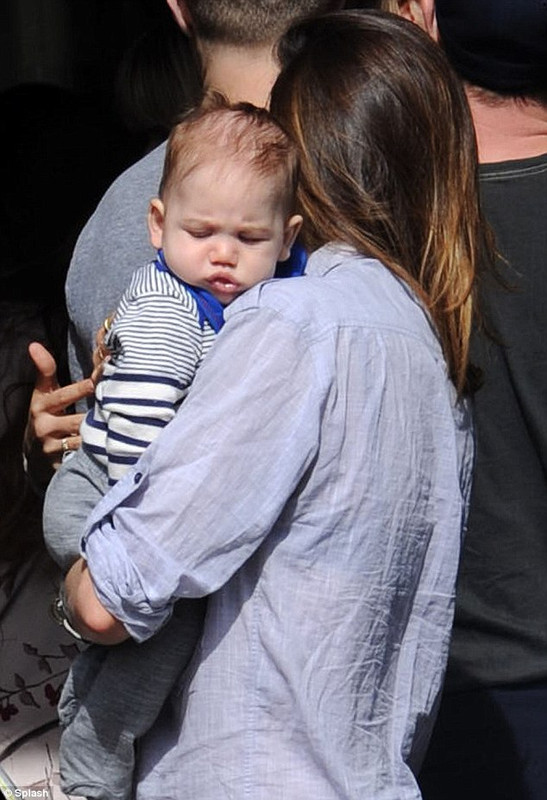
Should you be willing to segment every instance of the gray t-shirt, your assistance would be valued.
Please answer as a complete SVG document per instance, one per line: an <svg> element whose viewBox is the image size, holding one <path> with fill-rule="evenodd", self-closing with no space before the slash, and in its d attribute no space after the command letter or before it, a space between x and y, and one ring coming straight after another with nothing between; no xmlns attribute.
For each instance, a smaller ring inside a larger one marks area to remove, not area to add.
<svg viewBox="0 0 547 800"><path fill-rule="evenodd" d="M154 251L149 242L146 220L149 200L158 193L166 144L162 144L124 172L107 191L79 237L66 280L66 297L70 321L68 346L70 371L73 381L90 375L92 369L91 356L97 331L105 319L116 307L134 271L154 257Z"/></svg>

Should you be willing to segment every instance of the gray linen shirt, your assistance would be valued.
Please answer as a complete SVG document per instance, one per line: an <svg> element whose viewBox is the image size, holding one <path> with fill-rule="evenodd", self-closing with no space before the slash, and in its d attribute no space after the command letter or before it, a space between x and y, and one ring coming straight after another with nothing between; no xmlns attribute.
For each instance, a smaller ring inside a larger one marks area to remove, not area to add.
<svg viewBox="0 0 547 800"><path fill-rule="evenodd" d="M202 641L184 681L141 747L139 798L222 800L407 800L421 797L413 775L429 735L432 710L442 683L453 611L454 586L470 483L472 439L468 407L457 401L432 324L411 291L378 262L360 257L347 249L327 247L312 255L306 277L262 283L229 307L227 323L204 362L180 412L95 511L82 544L101 600L136 639L147 639L165 621L176 598L211 595Z"/></svg>

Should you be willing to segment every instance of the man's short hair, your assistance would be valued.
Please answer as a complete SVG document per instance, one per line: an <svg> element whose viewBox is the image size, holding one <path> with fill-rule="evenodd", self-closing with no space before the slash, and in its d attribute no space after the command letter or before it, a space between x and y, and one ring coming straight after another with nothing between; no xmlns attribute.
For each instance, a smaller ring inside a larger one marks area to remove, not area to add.
<svg viewBox="0 0 547 800"><path fill-rule="evenodd" d="M186 4L191 15L195 33L200 39L231 45L259 45L277 42L286 29L294 22L300 19L328 11L341 5L335 0L186 0Z"/></svg>

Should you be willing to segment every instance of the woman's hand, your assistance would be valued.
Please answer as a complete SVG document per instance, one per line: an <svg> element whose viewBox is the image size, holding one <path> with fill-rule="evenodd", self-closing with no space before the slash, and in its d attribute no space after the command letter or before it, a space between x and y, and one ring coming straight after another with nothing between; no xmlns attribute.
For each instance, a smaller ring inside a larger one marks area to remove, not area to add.
<svg viewBox="0 0 547 800"><path fill-rule="evenodd" d="M37 378L30 405L29 415L24 442L24 450L29 470L34 481L45 486L51 477L52 471L59 466L64 452L77 449L81 443L78 433L83 414L67 414L66 409L76 402L94 394L94 383L88 378L60 388L57 377L55 360L43 345L35 342L29 345L29 354L37 369Z"/></svg>

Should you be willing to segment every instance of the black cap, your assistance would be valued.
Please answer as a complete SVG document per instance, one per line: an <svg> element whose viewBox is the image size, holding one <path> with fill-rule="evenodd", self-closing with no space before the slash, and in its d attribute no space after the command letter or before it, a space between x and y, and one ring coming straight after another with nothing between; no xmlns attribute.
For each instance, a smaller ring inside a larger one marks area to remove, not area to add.
<svg viewBox="0 0 547 800"><path fill-rule="evenodd" d="M450 61L460 76L474 85L480 86L495 92L520 95L531 94L547 90L547 0L436 0L435 7L440 39Z"/></svg>

